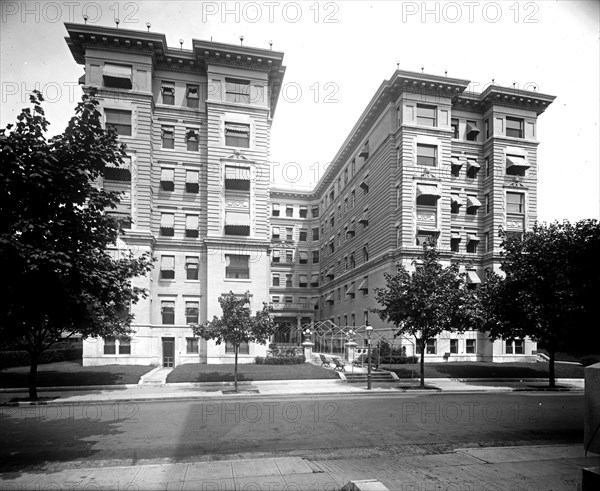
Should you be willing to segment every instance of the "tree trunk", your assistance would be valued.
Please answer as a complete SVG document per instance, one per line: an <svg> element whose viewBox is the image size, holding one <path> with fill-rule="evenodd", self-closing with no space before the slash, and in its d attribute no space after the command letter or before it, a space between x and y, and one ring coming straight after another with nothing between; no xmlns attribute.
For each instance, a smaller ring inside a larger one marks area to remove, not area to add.
<svg viewBox="0 0 600 491"><path fill-rule="evenodd" d="M424 340L419 340L418 342L420 346L421 350L420 367L420 388L423 389L425 388L424 365L424 361L425 347L426 344Z"/></svg>
<svg viewBox="0 0 600 491"><path fill-rule="evenodd" d="M554 388L555 386L555 356L556 352L555 349L548 349L549 361L549 387Z"/></svg>
<svg viewBox="0 0 600 491"><path fill-rule="evenodd" d="M38 396L37 395L37 378L38 358L38 354L31 352L30 355L31 361L29 375L28 379L29 387L29 399L33 401L33 400L37 400Z"/></svg>
<svg viewBox="0 0 600 491"><path fill-rule="evenodd" d="M237 394L238 391L238 353L239 347L237 344L235 347L235 352L234 373L234 389Z"/></svg>

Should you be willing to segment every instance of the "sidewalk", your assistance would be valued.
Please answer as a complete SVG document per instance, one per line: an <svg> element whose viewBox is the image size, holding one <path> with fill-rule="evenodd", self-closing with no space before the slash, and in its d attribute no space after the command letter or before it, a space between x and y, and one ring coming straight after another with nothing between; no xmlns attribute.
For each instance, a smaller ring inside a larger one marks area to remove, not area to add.
<svg viewBox="0 0 600 491"><path fill-rule="evenodd" d="M403 392L409 394L444 392L502 392L543 390L549 385L546 379L464 379L434 378L426 380L426 385L438 390L417 390L418 379L402 379L392 382L381 382L373 383L371 391L367 390L365 383L347 383L341 380L306 380L239 382L239 394L231 393L234 383L179 383L159 385L134 385L38 388L39 403L64 404L90 402L118 402L156 400L201 399L228 396L262 395L266 396L304 394L361 394L376 393L397 394ZM25 399L29 393L24 389L0 389L0 405L13 404L12 399ZM557 379L558 390L577 391L584 391L584 379ZM31 404L24 401L18 404Z"/></svg>
<svg viewBox="0 0 600 491"><path fill-rule="evenodd" d="M337 490L352 480L376 479L390 490L505 490L574 490L581 481L582 468L600 465L600 457L592 453L585 457L582 445L551 445L543 446L496 447L463 449L445 454L421 455L397 455L391 453L377 457L338 459L308 459L297 457L267 458L239 460L102 467L15 472L2 474L0 488L5 489L133 489L156 490Z"/></svg>

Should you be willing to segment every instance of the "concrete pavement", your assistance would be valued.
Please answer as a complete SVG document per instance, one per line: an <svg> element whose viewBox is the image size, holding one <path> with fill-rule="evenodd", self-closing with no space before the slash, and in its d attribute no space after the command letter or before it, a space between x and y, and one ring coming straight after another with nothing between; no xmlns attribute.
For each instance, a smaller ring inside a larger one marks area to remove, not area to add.
<svg viewBox="0 0 600 491"><path fill-rule="evenodd" d="M582 445L550 445L537 446L466 448L443 454L419 455L397 455L390 452L377 457L333 459L324 458L316 459L293 457L211 461L188 463L168 463L106 467L50 468L42 470L5 473L1 475L0 489L133 489L156 490L337 490L352 480L375 479L391 490L415 491L438 490L487 490L492 491L575 490L581 480L582 468L599 465L600 457L594 453L585 457Z"/></svg>
<svg viewBox="0 0 600 491"><path fill-rule="evenodd" d="M239 382L240 394L230 394L234 383L195 383L145 384L109 386L38 388L39 402L50 403L116 402L156 400L199 399L219 397L231 395L236 396L247 394L257 395L328 394L342 394L389 393L408 392L412 393L441 391L446 392L505 392L527 390L541 390L547 387L547 379L468 379L432 378L426 380L426 385L432 389L422 391L416 388L419 382L415 379L399 379L393 382L375 382L370 392L364 383L348 383L336 379ZM27 389L0 389L0 404L30 404L16 401L27 398ZM558 390L584 391L584 379L557 379Z"/></svg>

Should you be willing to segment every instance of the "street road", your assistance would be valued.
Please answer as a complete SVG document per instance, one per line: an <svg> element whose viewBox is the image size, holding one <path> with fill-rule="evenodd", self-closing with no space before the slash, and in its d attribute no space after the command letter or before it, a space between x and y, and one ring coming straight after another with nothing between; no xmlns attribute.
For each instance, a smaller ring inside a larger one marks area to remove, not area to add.
<svg viewBox="0 0 600 491"><path fill-rule="evenodd" d="M295 455L313 458L331 458L337 455L367 455L379 452L436 453L451 451L457 447L557 443L580 443L583 438L583 393L513 393L460 394L442 393L422 395L411 394L346 396L341 395L273 397L241 396L208 399L204 401L150 402L110 404L88 404L6 407L0 408L0 460L3 472L25 466L46 466L54 464L89 465L104 465L164 462L184 462L222 458Z"/></svg>

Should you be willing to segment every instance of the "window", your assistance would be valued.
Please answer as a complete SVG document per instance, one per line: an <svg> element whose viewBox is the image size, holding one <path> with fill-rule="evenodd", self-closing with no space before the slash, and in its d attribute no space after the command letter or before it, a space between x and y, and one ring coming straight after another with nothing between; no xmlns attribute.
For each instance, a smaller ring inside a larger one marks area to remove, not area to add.
<svg viewBox="0 0 600 491"><path fill-rule="evenodd" d="M279 295L274 295L276 296L272 296L272 302L274 303L278 303L280 302L280 298Z"/></svg>
<svg viewBox="0 0 600 491"><path fill-rule="evenodd" d="M418 230L416 237L416 246L422 246L426 243L433 245L437 245L437 232L432 231Z"/></svg>
<svg viewBox="0 0 600 491"><path fill-rule="evenodd" d="M330 225L332 229L334 228L335 224L335 217L333 213L330 217Z"/></svg>
<svg viewBox="0 0 600 491"><path fill-rule="evenodd" d="M187 128L186 131L186 141L187 151L198 151L199 147L199 137L197 129Z"/></svg>
<svg viewBox="0 0 600 491"><path fill-rule="evenodd" d="M250 136L250 124L232 123L225 123L225 145L230 146L245 148L249 148Z"/></svg>
<svg viewBox="0 0 600 491"><path fill-rule="evenodd" d="M285 262L289 264L291 264L293 261L293 250L286 250L285 253Z"/></svg>
<svg viewBox="0 0 600 491"><path fill-rule="evenodd" d="M273 203L272 206L272 216L275 217L279 217L280 215L280 205L275 203Z"/></svg>
<svg viewBox="0 0 600 491"><path fill-rule="evenodd" d="M488 193L484 195L485 207L485 211L486 215L490 213L491 211L491 197L489 193Z"/></svg>
<svg viewBox="0 0 600 491"><path fill-rule="evenodd" d="M225 254L226 270L226 278L233 279L250 279L249 270L249 255L241 255Z"/></svg>
<svg viewBox="0 0 600 491"><path fill-rule="evenodd" d="M432 127L437 126L436 118L436 114L437 108L434 106L430 106L417 104L417 124L419 125Z"/></svg>
<svg viewBox="0 0 600 491"><path fill-rule="evenodd" d="M350 269L354 269L355 267L355 258L353 253L352 253L349 258L349 263L348 265ZM367 255L367 261L368 259L368 253ZM364 250L363 248L363 252L364 254ZM366 260L365 261L366 263Z"/></svg>
<svg viewBox="0 0 600 491"><path fill-rule="evenodd" d="M308 264L308 252L306 251L299 251L299 264Z"/></svg>
<svg viewBox="0 0 600 491"><path fill-rule="evenodd" d="M272 262L275 263L279 263L280 261L280 251L278 250L273 250L272 258Z"/></svg>
<svg viewBox="0 0 600 491"><path fill-rule="evenodd" d="M485 137L486 139L490 138L490 118L486 119L484 123Z"/></svg>
<svg viewBox="0 0 600 491"><path fill-rule="evenodd" d="M423 144L417 144L417 165L433 166L437 166L437 146L433 145Z"/></svg>
<svg viewBox="0 0 600 491"><path fill-rule="evenodd" d="M280 240L280 228L278 227L272 227L272 239L275 240Z"/></svg>
<svg viewBox="0 0 600 491"><path fill-rule="evenodd" d="M175 315L175 301L161 301L161 307L162 325L174 325Z"/></svg>
<svg viewBox="0 0 600 491"><path fill-rule="evenodd" d="M286 205L286 217L293 217L293 205L288 205L290 204Z"/></svg>
<svg viewBox="0 0 600 491"><path fill-rule="evenodd" d="M472 234L467 234L467 243L466 252L469 253L477 253L477 248L480 240L479 237L474 234L470 233Z"/></svg>
<svg viewBox="0 0 600 491"><path fill-rule="evenodd" d="M520 193L508 192L506 193L507 205L507 213L524 214L524 194Z"/></svg>
<svg viewBox="0 0 600 491"><path fill-rule="evenodd" d="M524 177L526 174L526 170L529 169L530 165L524 156L516 155L506 155L506 175L510 175Z"/></svg>
<svg viewBox="0 0 600 491"><path fill-rule="evenodd" d="M245 80L236 79L230 78L225 78L226 86L226 101L230 102L250 104L250 85L249 81Z"/></svg>
<svg viewBox="0 0 600 491"><path fill-rule="evenodd" d="M107 337L103 338L104 343L103 352L106 355L112 355L116 354L116 342L114 337Z"/></svg>
<svg viewBox="0 0 600 491"><path fill-rule="evenodd" d="M313 250L312 253L312 263L315 264L319 263L319 251L317 250Z"/></svg>
<svg viewBox="0 0 600 491"><path fill-rule="evenodd" d="M198 271L199 261L197 257L193 257L187 256L185 265L186 271L186 280L199 280Z"/></svg>
<svg viewBox="0 0 600 491"><path fill-rule="evenodd" d="M308 285L308 276L306 275L299 275L299 287L307 287Z"/></svg>
<svg viewBox="0 0 600 491"><path fill-rule="evenodd" d="M453 354L457 354L458 352L458 339L450 339L450 353Z"/></svg>
<svg viewBox="0 0 600 491"><path fill-rule="evenodd" d="M434 339L428 339L426 342L426 354L436 354L436 340Z"/></svg>
<svg viewBox="0 0 600 491"><path fill-rule="evenodd" d="M128 337L120 337L119 340L119 349L118 351L120 355L125 354L131 354L131 339Z"/></svg>
<svg viewBox="0 0 600 491"><path fill-rule="evenodd" d="M187 324L197 324L199 319L199 301L186 301L185 311L186 321Z"/></svg>
<svg viewBox="0 0 600 491"><path fill-rule="evenodd" d="M312 227L312 241L318 241L319 239L319 229L318 227L314 227L313 229Z"/></svg>
<svg viewBox="0 0 600 491"><path fill-rule="evenodd" d="M275 287L279 287L280 285L280 278L279 274L273 274L272 277L272 286Z"/></svg>
<svg viewBox="0 0 600 491"><path fill-rule="evenodd" d="M161 256L160 275L160 279L164 280L167 279L175 279L175 256L167 255Z"/></svg>
<svg viewBox="0 0 600 491"><path fill-rule="evenodd" d="M319 206L312 206L311 208L311 212L312 218L316 218L319 217Z"/></svg>
<svg viewBox="0 0 600 491"><path fill-rule="evenodd" d="M508 117L507 115L506 120L506 136L518 138L523 138L524 119L520 118Z"/></svg>
<svg viewBox="0 0 600 491"><path fill-rule="evenodd" d="M186 87L186 104L188 108L198 109L199 105L199 85L191 85L187 84Z"/></svg>
<svg viewBox="0 0 600 491"><path fill-rule="evenodd" d="M111 181L124 182L131 183L131 157L124 157L122 166L116 167L111 164L106 163L103 176L105 181Z"/></svg>
<svg viewBox="0 0 600 491"><path fill-rule="evenodd" d="M132 115L131 111L104 108L105 120L105 124L106 128L112 127L119 136L132 136Z"/></svg>
<svg viewBox="0 0 600 491"><path fill-rule="evenodd" d="M199 172L195 170L186 170L186 178L185 191L188 193L193 193L197 194L199 191Z"/></svg>
<svg viewBox="0 0 600 491"><path fill-rule="evenodd" d="M484 235L484 242L485 252L492 252L493 248L492 246L493 246L492 242L490 239L490 234L489 232L485 232Z"/></svg>
<svg viewBox="0 0 600 491"><path fill-rule="evenodd" d="M308 209L307 206L302 206L302 204L299 208L299 217L302 218L307 218Z"/></svg>
<svg viewBox="0 0 600 491"><path fill-rule="evenodd" d="M124 89L132 89L132 67L127 65L118 65L105 63L103 70L103 83L105 87Z"/></svg>
<svg viewBox="0 0 600 491"><path fill-rule="evenodd" d="M477 213L478 208L481 207L481 204L477 197L473 195L467 195L467 207L466 211L467 215L476 215Z"/></svg>
<svg viewBox="0 0 600 491"><path fill-rule="evenodd" d="M506 340L506 346L505 353L508 354L524 354L524 343L523 339L513 339L509 340Z"/></svg>
<svg viewBox="0 0 600 491"><path fill-rule="evenodd" d="M163 80L161 87L162 103L166 105L174 105L175 97L175 86L173 82L164 82Z"/></svg>
<svg viewBox="0 0 600 491"><path fill-rule="evenodd" d="M174 169L162 168L161 167L160 188L161 191L167 191L172 192L174 189Z"/></svg>
<svg viewBox="0 0 600 491"><path fill-rule="evenodd" d="M366 245L365 245L362 250L363 259L364 260L362 261L366 263L369 259L368 246ZM353 257L352 258L353 260Z"/></svg>
<svg viewBox="0 0 600 491"><path fill-rule="evenodd" d="M198 339L196 338L186 338L186 353L189 354L196 354L199 352L198 343Z"/></svg>
<svg viewBox="0 0 600 491"><path fill-rule="evenodd" d="M186 215L186 225L185 236L188 238L197 238L199 235L199 215Z"/></svg>
<svg viewBox="0 0 600 491"><path fill-rule="evenodd" d="M225 190L250 192L250 186L251 172L249 167L225 166Z"/></svg>
<svg viewBox="0 0 600 491"><path fill-rule="evenodd" d="M162 146L163 149L174 149L174 126L161 126Z"/></svg>
<svg viewBox="0 0 600 491"><path fill-rule="evenodd" d="M293 241L293 228L291 227L287 227L286 230L286 241Z"/></svg>
<svg viewBox="0 0 600 491"><path fill-rule="evenodd" d="M469 354L474 354L476 351L476 340L474 339L467 339L466 342L466 353Z"/></svg>
<svg viewBox="0 0 600 491"><path fill-rule="evenodd" d="M367 295L369 290L368 283L368 276L365 276L360 284L358 288L358 290L362 291L363 295L365 296Z"/></svg>
<svg viewBox="0 0 600 491"><path fill-rule="evenodd" d="M460 232L452 231L451 234L451 251L454 252L459 252L460 246L461 237Z"/></svg>
<svg viewBox="0 0 600 491"><path fill-rule="evenodd" d="M461 198L459 194L453 193L451 195L451 213L454 214L458 214L461 207L463 203Z"/></svg>
<svg viewBox="0 0 600 491"><path fill-rule="evenodd" d="M488 177L491 175L492 169L490 163L490 159L489 157L485 157L484 159L485 173L486 177Z"/></svg>
<svg viewBox="0 0 600 491"><path fill-rule="evenodd" d="M174 236L174 213L161 213L160 228L160 236L169 237Z"/></svg>
<svg viewBox="0 0 600 491"><path fill-rule="evenodd" d="M479 133L479 130L477 126L477 122L475 121L471 121L467 120L466 137L467 141L477 141L477 137Z"/></svg>
<svg viewBox="0 0 600 491"><path fill-rule="evenodd" d="M459 120L455 118L453 118L452 117L451 122L452 132L453 130L452 138L457 139L459 138Z"/></svg>
<svg viewBox="0 0 600 491"><path fill-rule="evenodd" d="M286 274L286 288L290 288L293 287L293 274Z"/></svg>
<svg viewBox="0 0 600 491"><path fill-rule="evenodd" d="M467 177L471 179L475 179L477 176L479 169L480 171L480 166L478 162L474 159L468 159L467 162Z"/></svg>
<svg viewBox="0 0 600 491"><path fill-rule="evenodd" d="M238 354L249 354L249 346L248 342L242 341L239 345L238 350ZM235 353L235 349L234 345L230 342L226 342L225 352L228 353Z"/></svg>

